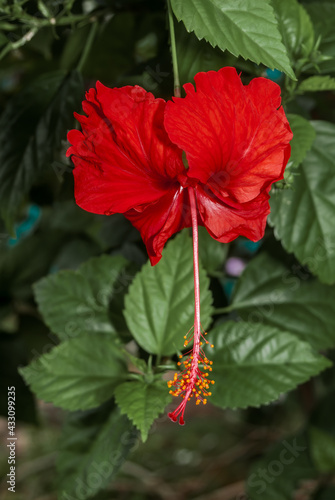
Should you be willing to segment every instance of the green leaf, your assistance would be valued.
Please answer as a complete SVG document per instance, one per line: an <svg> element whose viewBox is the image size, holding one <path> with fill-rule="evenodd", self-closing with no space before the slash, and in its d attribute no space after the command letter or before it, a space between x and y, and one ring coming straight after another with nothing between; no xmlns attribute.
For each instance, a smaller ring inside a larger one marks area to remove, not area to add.
<svg viewBox="0 0 335 500"><path fill-rule="evenodd" d="M145 380L138 380L120 384L115 391L115 398L116 402L120 408L122 414L126 414L127 416L139 430L141 434L144 443L147 439L149 430L153 422L171 401L171 397L168 391L166 382L158 380L148 384Z"/></svg>
<svg viewBox="0 0 335 500"><path fill-rule="evenodd" d="M335 437L331 435L316 427L312 426L309 430L310 443L311 447L311 455L314 462L318 470L322 473L332 473L335 469Z"/></svg>
<svg viewBox="0 0 335 500"><path fill-rule="evenodd" d="M245 59L249 59L258 64L262 63L271 68L281 70L288 74L291 78L296 79L291 67L287 53L281 39L274 13L269 0L227 0L223 2L219 0L185 0L181 2L177 0L172 0L172 7L177 19L183 21L188 31L194 31L199 40L204 39L223 50L227 50L236 56L240 55Z"/></svg>
<svg viewBox="0 0 335 500"><path fill-rule="evenodd" d="M302 5L296 0L271 0L277 18L279 30L282 36L283 42L292 61L296 61L304 57L308 57L312 51L314 46L314 31L312 22L308 14Z"/></svg>
<svg viewBox="0 0 335 500"><path fill-rule="evenodd" d="M299 85L298 90L299 93L307 92L322 91L326 91L335 90L335 78L328 76L313 76L306 79Z"/></svg>
<svg viewBox="0 0 335 500"><path fill-rule="evenodd" d="M0 118L0 213L10 226L24 197L43 170L48 169L53 158L54 151L61 146L61 140L65 138L66 132L73 120L73 111L77 106L82 96L83 88L81 75L75 71L66 76L60 71L44 74L27 87L10 101Z"/></svg>
<svg viewBox="0 0 335 500"><path fill-rule="evenodd" d="M291 129L293 133L293 138L290 143L291 147L291 154L289 162L287 168L296 168L301 164L312 145L316 135L315 130L309 121L302 117L298 115L292 114L288 114L287 117L289 121Z"/></svg>
<svg viewBox="0 0 335 500"><path fill-rule="evenodd" d="M295 334L303 340L308 342L317 350L335 346L335 311L334 307L335 299L335 288L324 285L315 280L309 280L308 275L299 265L293 266L291 270L266 254L260 254L251 261L242 274L235 287L230 309L236 310L242 319L249 322L271 325Z"/></svg>
<svg viewBox="0 0 335 500"><path fill-rule="evenodd" d="M109 403L97 409L84 412L78 412L69 415L63 430L59 454L57 462L59 500L84 500L93 496L106 487L116 475L120 467L137 441L137 432L127 418L121 415L116 408L112 409Z"/></svg>
<svg viewBox="0 0 335 500"><path fill-rule="evenodd" d="M335 236L333 223L335 216L335 125L325 122L312 122L316 132L316 138L302 165L298 170L293 182L293 190L274 191L270 199L271 208L270 224L274 226L276 239L280 239L285 249L289 252L293 252L302 264L308 266L313 274L317 275L323 283L331 284L335 283Z"/></svg>
<svg viewBox="0 0 335 500"><path fill-rule="evenodd" d="M309 453L309 444L305 433L300 434L287 437L274 445L262 458L254 463L246 481L248 499L253 500L285 500L298 498L295 494L296 490L304 480L312 479L318 475L311 461Z"/></svg>
<svg viewBox="0 0 335 500"><path fill-rule="evenodd" d="M134 356L127 351L125 350L123 351L130 364L134 366L140 373L145 374L150 370L148 365L144 359ZM134 371L130 369L129 371Z"/></svg>
<svg viewBox="0 0 335 500"><path fill-rule="evenodd" d="M128 262L120 256L111 256L103 255L88 260L75 271L69 270L62 271L56 274L47 276L34 285L34 289L36 301L46 323L54 333L62 339L70 338L87 333L98 332L115 333L115 329L109 320L108 309L109 302L114 294L120 293L122 289L122 277Z"/></svg>
<svg viewBox="0 0 335 500"><path fill-rule="evenodd" d="M259 406L277 399L283 393L293 389L297 386L331 365L330 361L318 354L313 352L309 344L300 340L293 335L271 326L240 322L227 322L216 327L210 337L214 339L215 351L213 358L213 370L212 377L215 381L212 391L211 402L223 408L245 408L249 406Z"/></svg>
<svg viewBox="0 0 335 500"><path fill-rule="evenodd" d="M209 234L207 230L203 227L199 227L199 254L200 260L204 268L209 275L216 275L218 271L223 270L223 265L226 259L228 253L229 245L220 243L213 239Z"/></svg>
<svg viewBox="0 0 335 500"><path fill-rule="evenodd" d="M169 355L173 354L179 349L183 349L184 336L192 326L194 322L194 295L192 242L186 230L184 231L173 240L169 242L159 263L152 267L149 262L144 265L129 288L129 292L125 300L125 317L129 328L138 344L147 351L153 354L160 354ZM201 314L201 319L204 330L208 327L211 320L212 306L212 296L209 290L209 281L203 269L200 266Z"/></svg>
<svg viewBox="0 0 335 500"><path fill-rule="evenodd" d="M57 406L70 410L88 409L96 407L111 397L116 386L124 380L126 375L126 366L120 348L109 334L94 333L84 335L61 343L50 352L40 357L29 365L19 370L26 382L36 394L40 398Z"/></svg>

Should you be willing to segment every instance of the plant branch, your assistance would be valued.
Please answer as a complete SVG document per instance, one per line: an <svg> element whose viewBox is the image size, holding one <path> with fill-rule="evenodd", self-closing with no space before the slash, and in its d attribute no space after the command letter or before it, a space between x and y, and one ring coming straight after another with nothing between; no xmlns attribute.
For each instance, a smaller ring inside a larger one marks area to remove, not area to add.
<svg viewBox="0 0 335 500"><path fill-rule="evenodd" d="M174 78L174 97L181 97L179 74L177 56L176 41L175 36L174 23L174 19L170 0L167 0L168 10L168 15L170 34L170 39L172 59Z"/></svg>

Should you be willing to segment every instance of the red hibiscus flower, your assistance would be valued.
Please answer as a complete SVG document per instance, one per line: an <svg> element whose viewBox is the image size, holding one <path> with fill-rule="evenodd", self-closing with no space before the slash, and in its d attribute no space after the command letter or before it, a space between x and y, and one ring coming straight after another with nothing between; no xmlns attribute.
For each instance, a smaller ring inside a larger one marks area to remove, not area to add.
<svg viewBox="0 0 335 500"><path fill-rule="evenodd" d="M266 79L257 77L244 87L235 69L228 67L215 72L200 73L195 76L196 91L192 84L185 84L186 98L176 98L167 103L137 86L110 89L97 82L96 89L89 89L82 107L87 116L75 115L82 127L82 132L75 130L69 131L68 140L72 144L67 153L74 163L75 195L77 204L87 211L100 214L123 213L140 232L146 245L150 261L154 265L160 260L162 250L168 238L181 229L192 226L188 190L193 187L197 204L198 224L203 225L215 240L226 243L242 235L256 242L263 236L269 208L269 191L272 183L283 178L283 172L290 155L291 130L280 103L280 86Z"/></svg>
<svg viewBox="0 0 335 500"><path fill-rule="evenodd" d="M96 89L89 89L82 107L87 116L76 115L83 132L76 130L69 131L68 138L72 145L67 152L74 162L75 194L77 204L87 211L100 214L123 213L142 234L152 266L160 260L163 247L170 236L185 227L192 227L194 240L195 316L194 329L189 340L193 342L193 348L182 363L183 371L169 382L170 392L184 399L176 410L169 414L172 420L182 423L186 403L193 395L198 402L206 403L210 385L208 374L212 365L202 350L200 318L200 301L198 268L197 225L205 226L212 237L221 242L227 243L241 235L257 242L263 235L269 210L269 193L272 183L281 179L290 154L291 131L280 102L280 86L264 78L255 78L245 87L235 69L228 67L215 72L199 73L195 76L196 90L191 83L184 86L186 97L176 98L167 103L137 86L110 89L97 82Z"/></svg>

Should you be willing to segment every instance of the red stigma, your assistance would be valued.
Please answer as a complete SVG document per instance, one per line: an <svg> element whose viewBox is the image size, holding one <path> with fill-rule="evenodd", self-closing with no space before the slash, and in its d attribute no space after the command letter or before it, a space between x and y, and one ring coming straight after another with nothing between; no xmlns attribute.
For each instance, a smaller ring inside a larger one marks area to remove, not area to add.
<svg viewBox="0 0 335 500"><path fill-rule="evenodd" d="M200 332L200 337L203 341L196 340L195 334L189 338L185 337L184 347L186 347L194 339L193 349L185 354L180 356L181 360L176 364L184 369L180 372L175 374L173 380L168 381L169 393L176 397L180 396L183 400L174 412L170 412L168 415L173 422L177 422L179 416L179 424L184 426L184 412L186 407L186 403L194 396L197 405L207 403L207 397L211 396L209 389L211 384L214 384L214 381L209 379L209 374L212 370L212 361L209 361L202 348L203 343L210 344Z"/></svg>

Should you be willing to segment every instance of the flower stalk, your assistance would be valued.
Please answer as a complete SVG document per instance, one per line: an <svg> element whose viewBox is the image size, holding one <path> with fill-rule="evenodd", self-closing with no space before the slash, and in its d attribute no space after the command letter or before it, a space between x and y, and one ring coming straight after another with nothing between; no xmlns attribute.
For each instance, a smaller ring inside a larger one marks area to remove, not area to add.
<svg viewBox="0 0 335 500"><path fill-rule="evenodd" d="M209 391L210 384L214 384L214 381L208 379L208 375L207 371L212 371L212 362L208 360L202 348L203 343L209 343L204 337L201 331L200 312L200 291L199 268L198 237L198 221L196 199L193 187L188 187L188 191L191 211L193 242L194 286L194 297L195 301L194 320L194 327L189 330L194 332L190 339L185 335L185 348L193 339L193 347L190 351L186 353L184 360L178 362L178 366L183 365L183 371L178 374L176 373L173 380L168 382L170 393L175 396L181 396L183 400L174 412L169 413L170 419L175 422L179 419L179 424L184 425L184 412L186 407L186 403L194 396L196 400L196 404L207 404L207 397L211 395Z"/></svg>

